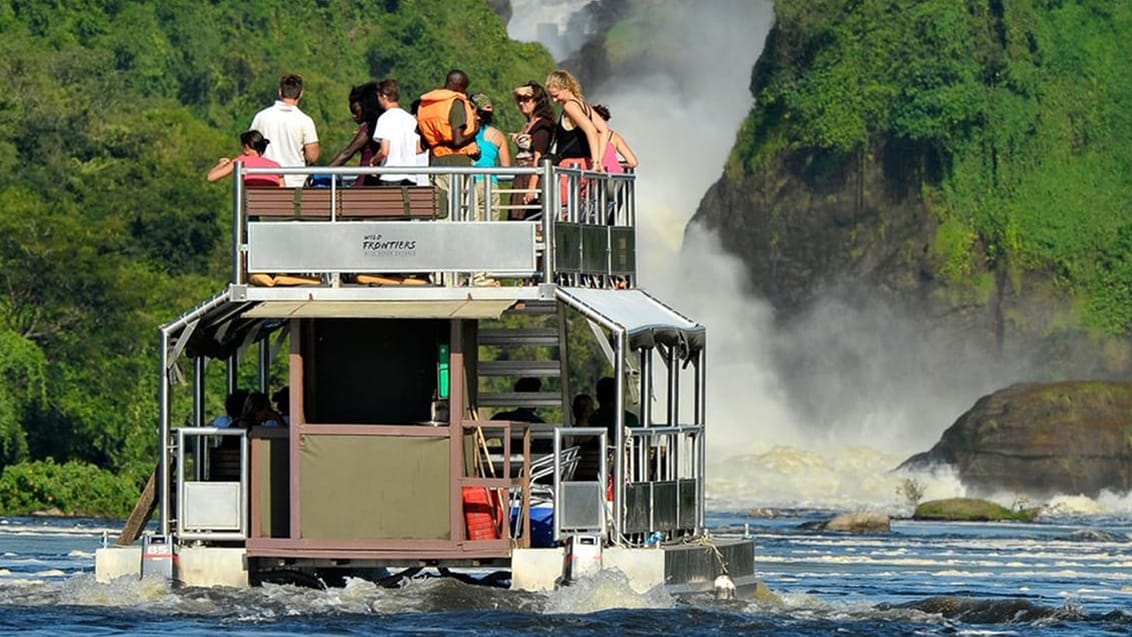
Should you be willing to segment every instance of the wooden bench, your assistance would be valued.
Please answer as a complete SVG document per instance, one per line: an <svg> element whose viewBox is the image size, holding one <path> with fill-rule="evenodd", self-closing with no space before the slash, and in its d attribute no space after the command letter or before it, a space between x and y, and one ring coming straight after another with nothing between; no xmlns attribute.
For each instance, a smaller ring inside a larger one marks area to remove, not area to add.
<svg viewBox="0 0 1132 637"><path fill-rule="evenodd" d="M439 215L439 192L431 186L406 186L402 187L359 187L334 190L338 218L349 219L436 219ZM331 215L331 188L247 188L245 203L246 215L250 218L329 219Z"/></svg>

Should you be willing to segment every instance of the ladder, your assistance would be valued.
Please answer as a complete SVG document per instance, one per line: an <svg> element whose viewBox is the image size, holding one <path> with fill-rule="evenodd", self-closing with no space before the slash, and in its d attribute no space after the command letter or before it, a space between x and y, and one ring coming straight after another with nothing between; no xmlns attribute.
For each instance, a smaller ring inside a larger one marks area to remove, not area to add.
<svg viewBox="0 0 1132 637"><path fill-rule="evenodd" d="M525 377L538 378L542 383L542 390L537 392L496 391L478 393L478 407L499 411L519 408L544 409L560 408L567 426L571 421L566 349L566 320L564 309L556 301L528 301L505 312L499 327L482 327L478 330L477 345L497 348L495 357L482 357L482 347L477 369L480 378L507 378L507 388L513 388L518 380ZM559 379L558 390L547 388L551 379Z"/></svg>

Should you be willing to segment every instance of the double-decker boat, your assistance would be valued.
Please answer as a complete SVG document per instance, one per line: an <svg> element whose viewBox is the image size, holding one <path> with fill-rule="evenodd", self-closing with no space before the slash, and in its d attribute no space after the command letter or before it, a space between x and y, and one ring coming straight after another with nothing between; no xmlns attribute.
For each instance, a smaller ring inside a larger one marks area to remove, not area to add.
<svg viewBox="0 0 1132 637"><path fill-rule="evenodd" d="M748 538L712 539L704 526L704 490L706 417L705 328L637 287L635 178L545 165L532 168L235 168L230 282L222 292L160 328L160 455L154 477L118 541L95 554L98 580L158 573L188 586L247 586L267 581L332 582L348 574L391 582L424 568L476 577L526 590L545 590L600 569L619 569L640 592L661 584L674 593L754 590L754 545ZM228 390L237 390L238 368L258 359L258 387L267 393L272 367L288 370L289 426L221 429L208 425L205 382L209 359L226 363ZM572 381L570 360L586 340L603 350L615 389L608 426L572 427L571 396L590 391L597 380ZM508 192L489 177L539 173L542 199L527 221L508 221ZM246 174L318 174L326 187L256 188L244 186ZM381 173L425 173L433 186L348 187L352 177ZM488 411L540 408L550 425L488 418ZM501 391L521 377L543 380L538 391Z"/></svg>

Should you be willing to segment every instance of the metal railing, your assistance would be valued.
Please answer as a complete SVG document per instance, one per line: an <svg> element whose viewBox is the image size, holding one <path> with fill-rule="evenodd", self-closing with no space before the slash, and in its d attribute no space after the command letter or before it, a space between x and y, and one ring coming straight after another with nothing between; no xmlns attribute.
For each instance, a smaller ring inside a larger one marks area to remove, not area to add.
<svg viewBox="0 0 1132 637"><path fill-rule="evenodd" d="M682 424L674 426L627 427L625 432L624 485L626 506L631 509L625 512L620 522L622 527L617 530L621 535L645 534L659 531L666 534L694 534L703 527L704 515L702 492L704 476L704 426L700 424ZM692 509L687 511L690 502Z"/></svg>
<svg viewBox="0 0 1132 637"><path fill-rule="evenodd" d="M564 537L564 532L598 534L605 536L607 532L606 505L606 488L608 477L607 455L604 451L608 446L608 433L605 427L556 427L554 431L553 458L553 482L554 508L553 539L560 542ZM579 480L564 474L563 459L563 438L568 437L572 439L589 436L598 437L599 469L595 480Z"/></svg>
<svg viewBox="0 0 1132 637"><path fill-rule="evenodd" d="M503 248L515 242L509 224L523 224L537 228L531 236L532 253L527 267L496 272L486 254L480 270L507 278L598 287L633 287L635 282L635 227L636 221L635 178L634 174L608 174L553 166L547 162L539 167L333 167L245 168L239 164L234 171L232 282L239 285L248 283L250 242L245 175L328 175L327 187L296 189L304 193L314 190L329 190L329 204L325 223L357 223L360 232L392 227L371 224L415 224L398 228L426 237L430 231L417 224L476 224L460 231L472 239L483 235L482 243L490 246L493 233L499 236L495 245ZM363 175L425 176L442 200L442 214L433 222L342 219L340 195L351 189L343 183ZM513 205L505 201L516 189L505 187L506 178L518 175L540 175L540 206ZM448 275L432 277L433 283L449 286L471 285L470 271L447 268L437 253L437 268L427 270L421 265L416 271ZM303 272L319 276L325 285L338 285L337 274L351 269L345 265L326 267L313 262ZM537 215L529 221L508 221L483 234L474 225L494 223L516 209L537 210ZM497 186L491 178L504 178Z"/></svg>
<svg viewBox="0 0 1132 637"><path fill-rule="evenodd" d="M176 535L181 540L245 540L248 534L249 514L249 449L247 433L244 429L205 427L181 427L176 430L176 476L174 480L177 491ZM239 459L237 479L206 479L218 477L206 475L213 467L207 467L210 451L236 451L231 449L194 443L239 436ZM197 450L194 463L193 480L186 473L186 453L190 439L193 443L192 448Z"/></svg>

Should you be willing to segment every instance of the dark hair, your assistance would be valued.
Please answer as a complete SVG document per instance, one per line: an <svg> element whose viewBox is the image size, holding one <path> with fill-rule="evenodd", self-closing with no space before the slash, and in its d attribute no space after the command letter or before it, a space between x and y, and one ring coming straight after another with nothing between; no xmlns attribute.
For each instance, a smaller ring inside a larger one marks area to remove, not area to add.
<svg viewBox="0 0 1132 637"><path fill-rule="evenodd" d="M270 142L256 129L246 131L240 135L240 140L242 145L250 147L254 149L261 155L264 153L266 148Z"/></svg>
<svg viewBox="0 0 1132 637"><path fill-rule="evenodd" d="M395 102L399 102L400 94L398 82L394 79L384 79L378 85L378 94L384 96L391 101Z"/></svg>
<svg viewBox="0 0 1132 637"><path fill-rule="evenodd" d="M477 113L480 120L481 124L485 127L494 123L494 114L492 110L477 110Z"/></svg>
<svg viewBox="0 0 1132 637"><path fill-rule="evenodd" d="M452 69L446 76L445 86L453 90L466 91L469 85L469 78L462 70L456 69Z"/></svg>
<svg viewBox="0 0 1132 637"><path fill-rule="evenodd" d="M602 377L597 383L595 389L596 398L599 404L610 408L615 400L616 388L616 382L614 378L610 377Z"/></svg>
<svg viewBox="0 0 1132 637"><path fill-rule="evenodd" d="M514 389L515 392L540 392L542 384L540 379L535 377L522 377L515 382Z"/></svg>
<svg viewBox="0 0 1132 637"><path fill-rule="evenodd" d="M590 395L582 393L584 394L579 394L574 397L572 403L572 411L575 417L587 407L592 411L594 407L594 400Z"/></svg>
<svg viewBox="0 0 1132 637"><path fill-rule="evenodd" d="M303 80L301 75L295 74L286 74L281 77L280 81L279 92L281 97L291 99L297 99L302 95L303 89Z"/></svg>
<svg viewBox="0 0 1132 637"><path fill-rule="evenodd" d="M286 415L289 411L289 401L290 393L289 386L283 386L274 392L271 396L271 398L280 413Z"/></svg>
<svg viewBox="0 0 1132 637"><path fill-rule="evenodd" d="M524 85L532 89L532 93L535 105L533 116L542 117L550 122L554 122L556 117L549 95L543 86L533 80L530 80Z"/></svg>
<svg viewBox="0 0 1132 637"><path fill-rule="evenodd" d="M270 402L266 394L257 390L248 394L243 406L240 417L240 426L247 428L257 425L262 424L259 419L259 415L262 411L271 409Z"/></svg>
<svg viewBox="0 0 1132 637"><path fill-rule="evenodd" d="M596 112L607 122L611 119L611 115L608 107L603 104L592 104L592 110Z"/></svg>
<svg viewBox="0 0 1132 637"><path fill-rule="evenodd" d="M234 420L240 416L248 396L248 390L236 389L226 397L225 404L225 414Z"/></svg>
<svg viewBox="0 0 1132 637"><path fill-rule="evenodd" d="M349 100L350 105L357 103L361 108L362 121L368 124L368 128L371 134L371 136L376 126L376 121L383 111L378 101L378 84L374 80L360 85L353 87L350 93Z"/></svg>

